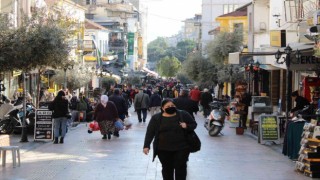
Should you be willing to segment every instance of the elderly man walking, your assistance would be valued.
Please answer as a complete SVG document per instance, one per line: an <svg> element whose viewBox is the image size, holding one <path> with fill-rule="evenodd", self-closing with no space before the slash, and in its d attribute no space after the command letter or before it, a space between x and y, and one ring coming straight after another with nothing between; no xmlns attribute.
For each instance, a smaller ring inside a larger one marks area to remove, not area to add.
<svg viewBox="0 0 320 180"><path fill-rule="evenodd" d="M134 107L137 113L139 122L140 124L143 120L143 122L146 122L147 115L147 111L149 104L150 100L149 99L149 95L145 93L144 93L142 88L140 88L138 94L135 95L134 100ZM141 114L142 112L142 116L141 118Z"/></svg>

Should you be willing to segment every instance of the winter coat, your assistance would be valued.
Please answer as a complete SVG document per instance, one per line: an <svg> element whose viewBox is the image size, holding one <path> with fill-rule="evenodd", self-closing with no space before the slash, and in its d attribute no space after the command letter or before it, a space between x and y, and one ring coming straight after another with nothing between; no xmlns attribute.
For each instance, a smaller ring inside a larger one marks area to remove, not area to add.
<svg viewBox="0 0 320 180"><path fill-rule="evenodd" d="M139 92L139 93L135 95L134 102L134 106L135 110L140 109L147 109L149 106L150 101L149 96L148 94L141 92ZM141 106L139 106L139 105L141 101Z"/></svg>
<svg viewBox="0 0 320 180"><path fill-rule="evenodd" d="M152 94L150 98L150 102L149 107L156 107L161 106L162 99L161 98L159 94L157 93L153 94Z"/></svg>
<svg viewBox="0 0 320 180"><path fill-rule="evenodd" d="M192 91L191 89L190 95L190 99L194 101L199 102L201 97L201 91L197 89L193 89Z"/></svg>
<svg viewBox="0 0 320 180"><path fill-rule="evenodd" d="M148 148L150 149L151 142L153 141L153 162L158 153L159 136L159 132L161 125L161 119L162 113L158 113L153 116L152 117L148 125L145 137L144 144L143 148ZM177 116L181 116L180 115L179 113L181 113L182 120L179 120L185 122L187 125L186 131L188 132L192 132L197 126L197 124L195 120L187 113L186 112L181 110L182 111L177 111Z"/></svg>
<svg viewBox="0 0 320 180"><path fill-rule="evenodd" d="M115 105L112 101L108 101L107 104L107 105L105 108L100 102L96 107L94 113L94 117L93 119L98 122L105 121L103 120L109 121L113 121L113 122L119 119L118 113L117 109Z"/></svg>
<svg viewBox="0 0 320 180"><path fill-rule="evenodd" d="M176 106L177 109L183 110L187 111L194 119L194 117L193 113L199 111L199 108L197 102L196 102L192 100L188 97L181 96L179 97L174 99L173 101Z"/></svg>
<svg viewBox="0 0 320 180"><path fill-rule="evenodd" d="M209 103L211 103L213 100L212 96L209 92L205 92L201 94L201 99L200 103L204 108L208 109L210 108Z"/></svg>
<svg viewBox="0 0 320 180"><path fill-rule="evenodd" d="M112 101L115 105L118 111L118 115L125 115L123 114L127 115L128 113L128 108L125 98L120 95L114 95L116 94L112 95L109 97L109 101Z"/></svg>
<svg viewBox="0 0 320 180"><path fill-rule="evenodd" d="M48 109L52 111L53 111L52 117L54 118L67 117L69 116L68 104L69 104L67 99L61 98L62 99L58 98L56 98L49 104Z"/></svg>

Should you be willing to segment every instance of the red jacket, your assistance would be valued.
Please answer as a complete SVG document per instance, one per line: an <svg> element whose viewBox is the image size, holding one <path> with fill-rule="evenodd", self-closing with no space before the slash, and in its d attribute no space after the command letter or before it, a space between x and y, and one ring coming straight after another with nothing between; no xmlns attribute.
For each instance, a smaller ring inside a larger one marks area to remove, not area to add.
<svg viewBox="0 0 320 180"><path fill-rule="evenodd" d="M199 102L200 100L201 95L201 91L197 89L193 89L192 91L191 89L190 95L190 99L194 101Z"/></svg>

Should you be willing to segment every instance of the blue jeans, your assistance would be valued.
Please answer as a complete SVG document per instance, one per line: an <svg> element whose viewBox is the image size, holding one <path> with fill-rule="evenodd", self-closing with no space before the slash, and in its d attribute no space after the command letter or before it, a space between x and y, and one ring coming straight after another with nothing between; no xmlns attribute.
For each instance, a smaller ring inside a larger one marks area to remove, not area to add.
<svg viewBox="0 0 320 180"><path fill-rule="evenodd" d="M60 117L58 118L54 118L54 137L56 138L60 137L58 136L64 137L66 133L67 123L67 118L65 117ZM61 129L61 135L60 132L60 127Z"/></svg>
<svg viewBox="0 0 320 180"><path fill-rule="evenodd" d="M139 122L142 122L143 119L143 122L145 122L147 117L147 109L145 108L141 109L137 109L137 113ZM143 115L142 119L141 117L141 111Z"/></svg>

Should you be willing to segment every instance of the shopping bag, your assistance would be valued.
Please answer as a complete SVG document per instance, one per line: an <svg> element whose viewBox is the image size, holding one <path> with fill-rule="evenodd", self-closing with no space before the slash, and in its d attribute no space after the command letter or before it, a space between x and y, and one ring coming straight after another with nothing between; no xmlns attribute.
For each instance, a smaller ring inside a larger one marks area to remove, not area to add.
<svg viewBox="0 0 320 180"><path fill-rule="evenodd" d="M127 117L124 121L125 130L127 130L131 128L132 124L132 123Z"/></svg>
<svg viewBox="0 0 320 180"><path fill-rule="evenodd" d="M116 129L121 130L125 129L124 128L123 122L121 120L117 120L114 125L115 125Z"/></svg>
<svg viewBox="0 0 320 180"><path fill-rule="evenodd" d="M98 122L94 121L92 122L90 122L88 128L88 133L92 133L94 131L99 131L100 130Z"/></svg>

